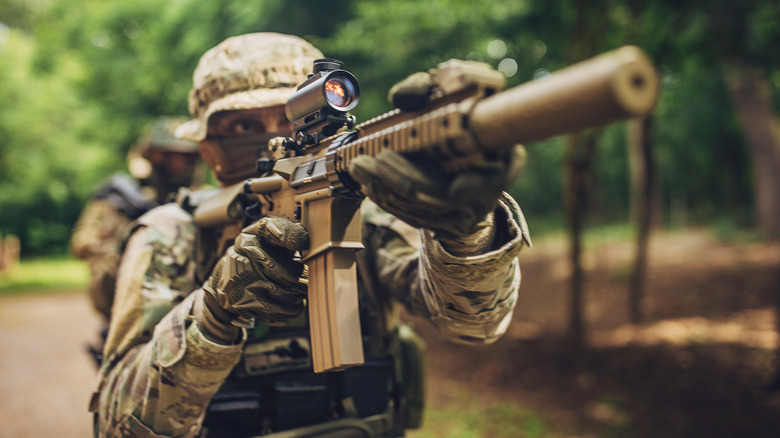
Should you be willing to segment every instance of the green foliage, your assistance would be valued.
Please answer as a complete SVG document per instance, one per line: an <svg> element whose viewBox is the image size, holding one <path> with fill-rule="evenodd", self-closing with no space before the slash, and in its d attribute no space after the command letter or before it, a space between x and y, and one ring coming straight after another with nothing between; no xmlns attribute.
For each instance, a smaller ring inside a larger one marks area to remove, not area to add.
<svg viewBox="0 0 780 438"><path fill-rule="evenodd" d="M98 0L31 2L6 0L0 8L0 100L8 105L0 118L0 232L20 235L25 255L66 253L69 231L90 192L106 177L124 168L125 155L150 121L160 115L186 115L192 72L201 54L229 36L256 31L276 31L304 36L330 56L341 58L362 82L363 100L355 115L362 121L391 109L385 95L392 84L411 73L427 69L450 58L478 59L506 72L509 87L543 76L583 57L631 42L645 48L658 65L664 87L654 121L654 153L657 160L661 206L667 221L707 222L722 216L740 225L749 224L752 213L752 175L743 136L724 88L723 73L734 61L764 67L770 74L773 97L780 105L780 53L775 49L780 38L780 3L769 0L732 1L724 0L575 2L571 0L520 0L512 2L475 2L463 0L394 1L333 0L325 8L320 1L255 0L203 2L197 0L104 2ZM557 139L528 146L528 166L511 191L521 202L531 222L562 223L563 196L562 143ZM593 208L599 221L623 220L628 217L628 177L624 124L615 124L600 133Z"/></svg>
<svg viewBox="0 0 780 438"><path fill-rule="evenodd" d="M0 23L10 26L20 28L26 27L30 23L31 9L31 5L26 0L3 0L0 4L0 17L2 17L2 21Z"/></svg>
<svg viewBox="0 0 780 438"><path fill-rule="evenodd" d="M86 195L94 174L106 168L110 156L97 148L90 148L78 134L78 130L90 113L79 105L78 99L64 76L78 70L77 66L64 59L56 65L61 76L35 72L31 67L31 56L35 41L20 31L10 29L5 40L0 42L0 52L5 62L0 63L0 101L7 102L12 109L0 112L0 180L0 232L19 235L26 249L42 253L55 252L57 247L61 248L69 233L67 220L75 217L79 210L79 199Z"/></svg>
<svg viewBox="0 0 780 438"><path fill-rule="evenodd" d="M703 68L693 63L682 66L680 73L670 73L664 79L666 96L658 110L657 124L664 127L656 131L655 155L659 174L664 185L663 190L669 198L680 197L687 199L692 217L699 220L713 217L723 213L724 206L736 214L747 207L752 196L752 186L748 155L734 114L729 103L720 77L703 80Z"/></svg>
<svg viewBox="0 0 780 438"><path fill-rule="evenodd" d="M390 109L386 94L391 85L413 72L427 70L450 58L471 59L489 62L495 67L503 57L492 58L488 52L488 46L491 41L504 38L505 34L528 14L531 2L526 0L511 2L494 2L478 4L463 0L458 1L440 0L421 2L408 0L386 2L354 1L355 17L339 26L334 35L322 41L320 45L325 53L334 54L345 61L363 83L363 100L356 114L360 119L374 116ZM536 39L524 38L521 44L511 48L507 56L525 50L532 54L531 43Z"/></svg>
<svg viewBox="0 0 780 438"><path fill-rule="evenodd" d="M551 430L547 420L537 413L521 405L502 401L486 403L475 399L464 393L463 389L453 384L449 389L452 401L442 406L426 409L424 421L422 429L410 433L411 438L445 437L450 438L477 438L481 437L512 438L518 437L535 438L560 436L563 431L557 430Z"/></svg>
<svg viewBox="0 0 780 438"><path fill-rule="evenodd" d="M150 121L160 115L186 115L192 71L203 53L229 36L259 30L299 29L299 33L316 38L318 33L329 33L341 17L349 17L347 2L331 2L335 8L329 13L305 13L316 8L316 1L298 2L292 9L280 0L216 3L185 0L163 3L146 0L128 3L109 3L92 0L77 3L57 1L32 4L14 2L1 6L13 19L13 29L0 24L0 102L12 103L14 111L0 111L0 233L19 235L25 256L66 253L70 230L91 191L108 176L124 169L125 156Z"/></svg>
<svg viewBox="0 0 780 438"><path fill-rule="evenodd" d="M9 295L25 293L41 293L83 290L89 282L89 270L86 264L78 260L67 258L65 259L38 259L22 261L19 265L9 271L0 271L0 295Z"/></svg>

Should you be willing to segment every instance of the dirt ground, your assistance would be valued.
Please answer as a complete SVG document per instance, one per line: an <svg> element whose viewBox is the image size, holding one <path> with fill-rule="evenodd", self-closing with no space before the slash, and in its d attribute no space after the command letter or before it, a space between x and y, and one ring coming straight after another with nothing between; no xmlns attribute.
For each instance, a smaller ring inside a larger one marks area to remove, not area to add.
<svg viewBox="0 0 780 438"><path fill-rule="evenodd" d="M644 308L647 320L640 326L629 325L627 291L631 244L599 241L583 259L587 269L585 288L588 337L591 348L578 356L566 342L569 267L564 241L535 241L536 247L522 254L523 285L512 325L505 337L492 346L473 348L443 342L424 321L410 321L426 340L429 406L442 406L452 402L452 384L467 388L469 395L489 403L499 401L516 402L543 415L550 437L780 437L780 393L765 391L773 372L773 351L777 343L773 306L780 290L780 244L719 244L707 233L690 232L684 235L654 235ZM0 437L89 437L91 419L86 410L95 372L85 349L100 323L81 292L56 295L0 298Z"/></svg>
<svg viewBox="0 0 780 438"><path fill-rule="evenodd" d="M506 336L492 346L475 349L441 342L423 321L415 326L426 338L429 373L428 386L431 404L448 403L446 392L440 390L454 383L469 387L472 395L487 402L512 401L541 412L548 425L546 437L646 437L650 438L735 437L780 437L780 393L766 390L771 380L777 336L773 305L780 295L780 244L721 244L706 233L691 232L683 236L656 234L651 245L646 295L642 305L647 318L640 327L629 323L627 293L632 244L601 241L583 259L587 269L585 289L586 317L590 349L578 356L566 340L570 266L567 260L565 242L547 241L535 242L535 247L521 255L523 282L514 320Z"/></svg>
<svg viewBox="0 0 780 438"><path fill-rule="evenodd" d="M0 438L91 437L91 419L87 411L88 400L95 380L95 368L86 352L86 343L97 333L99 321L89 306L84 293L67 293L69 294L26 297L0 297L0 398Z"/></svg>

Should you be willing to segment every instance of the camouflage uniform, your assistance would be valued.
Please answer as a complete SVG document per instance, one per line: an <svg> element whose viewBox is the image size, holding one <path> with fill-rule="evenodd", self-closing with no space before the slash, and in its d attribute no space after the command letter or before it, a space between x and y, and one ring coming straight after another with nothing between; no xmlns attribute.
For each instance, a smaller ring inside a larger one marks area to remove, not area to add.
<svg viewBox="0 0 780 438"><path fill-rule="evenodd" d="M420 343L399 320L401 307L432 322L444 336L460 343L481 344L493 342L506 331L516 302L520 278L517 253L530 242L524 219L514 200L504 194L493 216L493 245L452 254L428 230L411 228L367 200L362 205L364 251L358 252L359 295L366 365L333 373L313 374L309 352L306 312L283 327L271 327L259 321L254 329L241 329L240 341L229 346L209 340L193 317L195 307L202 303L204 277L199 279L196 255L204 246L204 231L195 226L191 214L174 203L156 208L137 221L123 257L104 362L90 408L96 414L96 435L101 436L161 437L236 436L209 419L231 408L246 411L232 420L257 422L247 429L256 435L275 434L279 437L330 436L380 437L403 436L403 429L419 425L422 400L422 371L419 366ZM205 136L205 128L196 126L191 131Z"/></svg>
<svg viewBox="0 0 780 438"><path fill-rule="evenodd" d="M88 294L94 308L107 319L110 315L113 301L114 289L120 256L120 249L127 235L128 227L132 221L156 204L147 196L143 196L136 182L126 175L116 175L88 202L78 219L71 237L71 250L76 257L87 262L91 272L91 279L88 289ZM136 196L145 203L145 207L129 209L121 207L124 203L110 188L119 184L137 191Z"/></svg>
<svg viewBox="0 0 780 438"><path fill-rule="evenodd" d="M82 212L74 228L71 238L71 251L78 258L87 262L92 273L88 293L94 308L105 318L109 318L114 297L115 284L122 246L128 234L128 227L132 221L165 200L181 186L187 186L193 181L192 174L172 184L164 169L155 169L146 156L153 150L197 154L197 145L193 142L174 138L173 133L182 121L175 118L159 118L128 155L128 163L132 176L118 174L113 176L97 190Z"/></svg>

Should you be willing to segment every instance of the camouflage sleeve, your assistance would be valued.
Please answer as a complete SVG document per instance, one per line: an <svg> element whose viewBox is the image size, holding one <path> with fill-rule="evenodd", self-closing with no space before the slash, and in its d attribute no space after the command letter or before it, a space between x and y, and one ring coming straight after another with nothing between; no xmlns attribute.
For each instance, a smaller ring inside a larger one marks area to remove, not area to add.
<svg viewBox="0 0 780 438"><path fill-rule="evenodd" d="M519 208L514 200L506 194L499 202L499 206L493 216L493 243L483 251L469 253L462 248L455 253L450 242L445 243L434 238L429 230L420 230L422 244L420 256L420 275L422 296L432 321L448 338L463 343L491 343L501 337L508 328L517 299L521 276L517 257L523 246L531 244L525 221Z"/></svg>
<svg viewBox="0 0 780 438"><path fill-rule="evenodd" d="M109 318L113 300L116 276L119 263L119 249L125 237L130 220L109 203L103 200L93 200L85 207L76 224L71 239L71 250L75 256L87 262L91 273L91 280L88 290L88 294L95 310Z"/></svg>
<svg viewBox="0 0 780 438"><path fill-rule="evenodd" d="M137 437L194 436L198 433L207 404L240 358L243 341L236 345L220 345L206 339L190 315L194 302L199 299L200 289L190 293L194 287L190 279L192 234L190 219L183 211L175 211L176 206L163 206L143 217L129 241L121 263L117 286L117 293L97 389L91 402L90 410L97 413L97 435L101 437L128 436Z"/></svg>
<svg viewBox="0 0 780 438"><path fill-rule="evenodd" d="M457 342L477 344L494 342L506 331L516 302L520 281L520 272L517 256L523 246L530 246L531 242L522 213L514 200L505 193L493 215L492 242L485 248L469 251L460 248L454 253L449 242L439 241L429 230L415 230L388 215L371 203L364 208L370 236L366 239L367 252L376 251L370 263L375 271L376 279L374 285L400 302L413 314L430 319L443 335Z"/></svg>
<svg viewBox="0 0 780 438"><path fill-rule="evenodd" d="M90 201L79 216L71 237L71 250L76 257L83 260L89 260L93 258L102 256L108 253L116 253L122 237L130 220L107 201L98 199Z"/></svg>

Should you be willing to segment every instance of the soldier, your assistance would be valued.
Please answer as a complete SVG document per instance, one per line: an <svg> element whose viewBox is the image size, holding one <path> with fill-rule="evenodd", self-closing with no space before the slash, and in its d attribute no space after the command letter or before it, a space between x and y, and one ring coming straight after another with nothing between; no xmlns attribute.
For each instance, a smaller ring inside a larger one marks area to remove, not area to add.
<svg viewBox="0 0 780 438"><path fill-rule="evenodd" d="M189 211L174 203L153 209L136 222L120 267L112 319L98 384L89 409L96 413L97 436L320 437L392 437L419 425L422 409L421 342L398 320L401 307L430 320L447 339L477 345L495 341L508 329L521 277L516 256L531 241L516 202L503 192L518 164L511 154L495 162L490 171L474 169L456 178L423 171L399 154L390 153L356 160L351 169L363 192L380 204L366 200L362 207L365 250L358 254L361 318L366 364L337 372L315 374L312 370L306 314L306 270L292 255L306 248L309 236L299 224L268 216L244 228L224 254L215 254L214 231L197 228ZM254 33L230 38L205 53L196 68L189 104L193 118L176 131L181 137L198 142L203 157L223 187L257 175L255 160L265 152L268 138L292 133L283 105L309 73L314 59L324 57L317 49L298 37L269 33ZM457 207L442 212L430 207L453 202L435 195L448 187L459 192ZM257 320L251 330L233 324L239 317ZM393 191L398 186L387 173L403 175L404 188Z"/></svg>
<svg viewBox="0 0 780 438"><path fill-rule="evenodd" d="M121 174L114 175L97 190L82 212L75 226L71 239L71 248L74 255L88 263L91 273L91 280L88 291L92 305L107 321L110 316L120 253L130 223L152 208L167 201L182 187L187 187L199 180L197 168L200 161L197 144L191 141L179 139L174 136L175 129L185 120L180 118L163 117L156 121L128 154L128 167L132 176ZM102 345L92 349L97 358L102 352Z"/></svg>

